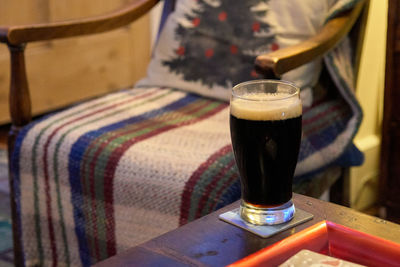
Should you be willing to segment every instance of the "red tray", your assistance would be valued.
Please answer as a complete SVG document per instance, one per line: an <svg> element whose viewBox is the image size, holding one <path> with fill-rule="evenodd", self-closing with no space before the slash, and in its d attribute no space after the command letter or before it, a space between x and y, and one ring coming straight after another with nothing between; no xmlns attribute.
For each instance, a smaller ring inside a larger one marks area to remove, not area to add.
<svg viewBox="0 0 400 267"><path fill-rule="evenodd" d="M302 249L306 249L341 259L368 266L400 266L400 244L396 243L371 235L328 221L323 221L308 228L244 258L230 265L235 267L244 266L276 266L284 262Z"/></svg>

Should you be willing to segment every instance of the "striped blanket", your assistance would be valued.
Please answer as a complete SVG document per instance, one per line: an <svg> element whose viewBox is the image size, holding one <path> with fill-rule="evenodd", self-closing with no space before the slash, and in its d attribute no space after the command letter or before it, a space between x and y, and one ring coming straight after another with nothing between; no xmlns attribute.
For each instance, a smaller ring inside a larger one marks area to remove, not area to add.
<svg viewBox="0 0 400 267"><path fill-rule="evenodd" d="M229 126L229 109L227 103L168 88L134 88L105 96L76 106L33 123L24 128L18 137L12 163L12 169L16 182L16 193L20 218L18 226L22 235L26 266L45 265L87 266L168 231L211 212L240 198L240 186L230 143ZM314 108L318 110L317 116L322 113L331 114L325 122L316 119L314 109L305 110L303 117L306 122L302 147L309 147L301 152L300 159L310 152L315 153L310 145L318 139L316 128L331 129L337 115L346 114L348 109L340 100L324 101L320 98L316 98ZM340 128L342 121L335 126Z"/></svg>
<svg viewBox="0 0 400 267"><path fill-rule="evenodd" d="M25 128L18 138L14 158L13 171L18 183L17 194L19 201L20 225L26 262L28 266L58 264L87 266L168 231L230 203L240 197L239 184L231 149L228 122L228 104L170 89L152 88L122 91L72 108L44 119Z"/></svg>

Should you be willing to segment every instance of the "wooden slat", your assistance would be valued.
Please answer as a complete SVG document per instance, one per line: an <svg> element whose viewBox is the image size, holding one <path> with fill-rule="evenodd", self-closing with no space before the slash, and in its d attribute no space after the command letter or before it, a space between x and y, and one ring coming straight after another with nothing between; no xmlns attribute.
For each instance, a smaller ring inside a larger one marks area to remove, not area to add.
<svg viewBox="0 0 400 267"><path fill-rule="evenodd" d="M49 17L48 2L52 0L0 0L0 25L20 25L36 23L43 23L49 21Z"/></svg>
<svg viewBox="0 0 400 267"><path fill-rule="evenodd" d="M50 14L50 18L49 22L54 22L74 19L85 18L85 17L101 15L114 10L121 7L125 6L129 2L133 1L115 0L111 1L107 0L71 0L57 1L53 1L49 1L49 9L51 10Z"/></svg>
<svg viewBox="0 0 400 267"><path fill-rule="evenodd" d="M393 48L395 53L400 53L400 39L396 40L395 43L394 48Z"/></svg>
<svg viewBox="0 0 400 267"><path fill-rule="evenodd" d="M128 4L114 11L105 14L70 20L53 22L48 23L11 26L0 26L0 41L15 45L23 43L39 41L51 40L85 35L106 32L124 26L134 21L144 15L154 6L158 3L158 0L134 0Z"/></svg>
<svg viewBox="0 0 400 267"><path fill-rule="evenodd" d="M68 105L86 98L90 98L116 89L130 86L145 75L147 66L150 56L149 17L145 16L129 26L109 33L99 34L83 38L73 38L57 41L28 44L25 52L26 56L27 73L31 92L33 115L41 114ZM9 54L5 45L0 45L0 124L9 122L8 105L9 79Z"/></svg>
<svg viewBox="0 0 400 267"><path fill-rule="evenodd" d="M127 5L127 4L133 0L115 0L111 1L107 0L1 0L0 9L0 25L21 25L45 23L83 18L91 16L101 15Z"/></svg>
<svg viewBox="0 0 400 267"><path fill-rule="evenodd" d="M379 191L380 203L385 210L388 219L400 221L400 208L397 202L400 192L396 186L399 184L399 177L395 175L400 173L398 162L400 157L398 150L400 146L397 138L400 137L399 126L399 111L398 104L400 95L399 90L400 80L399 76L400 70L400 54L398 53L399 29L399 19L398 14L400 10L400 5L398 0L389 0L388 4L388 16L387 35L385 84L382 129L382 140L381 149Z"/></svg>

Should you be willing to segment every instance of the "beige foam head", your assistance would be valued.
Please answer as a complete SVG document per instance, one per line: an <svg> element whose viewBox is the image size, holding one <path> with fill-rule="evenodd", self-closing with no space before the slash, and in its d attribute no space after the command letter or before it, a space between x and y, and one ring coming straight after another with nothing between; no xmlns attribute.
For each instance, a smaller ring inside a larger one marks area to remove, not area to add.
<svg viewBox="0 0 400 267"><path fill-rule="evenodd" d="M230 111L232 115L238 118L250 120L282 120L301 116L302 112L302 108L301 101L298 96L294 96L285 98L283 94L249 94L241 98L236 98L231 101Z"/></svg>

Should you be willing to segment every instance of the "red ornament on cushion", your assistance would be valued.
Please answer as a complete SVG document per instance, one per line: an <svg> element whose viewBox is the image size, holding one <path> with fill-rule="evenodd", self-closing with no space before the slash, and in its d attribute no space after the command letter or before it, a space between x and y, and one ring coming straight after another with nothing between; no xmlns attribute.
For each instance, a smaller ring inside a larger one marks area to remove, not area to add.
<svg viewBox="0 0 400 267"><path fill-rule="evenodd" d="M252 26L253 33L254 32L259 32L260 30L260 23L258 22L254 22Z"/></svg>
<svg viewBox="0 0 400 267"><path fill-rule="evenodd" d="M214 54L214 50L210 48L211 49L207 49L205 52L205 56L208 58L211 58Z"/></svg>
<svg viewBox="0 0 400 267"><path fill-rule="evenodd" d="M275 51L279 49L279 45L276 43L272 43L271 46L271 51Z"/></svg>
<svg viewBox="0 0 400 267"><path fill-rule="evenodd" d="M176 54L180 55L181 56L185 54L185 47L181 46L176 50Z"/></svg>
<svg viewBox="0 0 400 267"><path fill-rule="evenodd" d="M192 24L196 27L200 24L200 18L195 18L192 20Z"/></svg>
<svg viewBox="0 0 400 267"><path fill-rule="evenodd" d="M227 18L227 13L223 11L224 12L219 13L218 18L220 21L225 21Z"/></svg>
<svg viewBox="0 0 400 267"><path fill-rule="evenodd" d="M233 54L237 54L238 52L238 47L235 45L231 45L230 48L230 52Z"/></svg>

